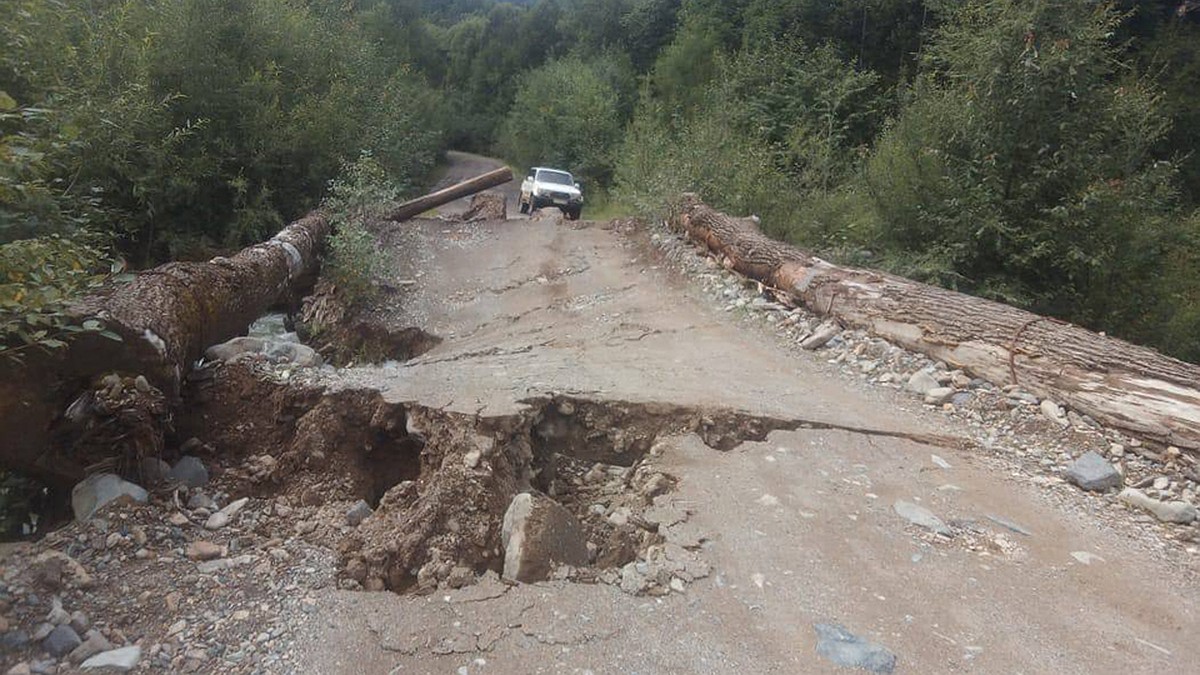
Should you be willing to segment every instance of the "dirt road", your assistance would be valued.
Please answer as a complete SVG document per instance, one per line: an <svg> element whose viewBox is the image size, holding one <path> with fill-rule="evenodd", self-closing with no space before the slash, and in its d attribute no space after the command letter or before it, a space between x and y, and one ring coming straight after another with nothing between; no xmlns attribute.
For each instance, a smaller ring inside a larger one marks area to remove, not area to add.
<svg viewBox="0 0 1200 675"><path fill-rule="evenodd" d="M765 439L718 452L691 433L660 441L655 466L678 480L673 490L655 502L690 512L685 539L712 569L665 596L630 595L614 584L559 581L510 586L492 580L428 596L323 590L298 642L304 673L841 673L818 649L817 624L834 624L895 654L897 673L1200 673L1200 594L1195 583L1196 556L1169 553L1138 524L1116 525L1096 516L1096 499L1068 489L1053 492L968 449L961 430L898 390L866 386L838 375L820 354L800 353L712 302L662 258L644 232L622 232L605 223L522 220L468 224L427 220L393 225L381 238L404 290L391 319L395 328L418 326L444 341L408 364L351 368L337 376L345 386L365 384L383 389L388 399L484 416L520 411L533 397L563 395L585 400L733 409L785 423ZM954 532L941 537L899 515L904 503L925 507ZM463 176L479 168L477 159L458 156Z"/></svg>
<svg viewBox="0 0 1200 675"><path fill-rule="evenodd" d="M503 167L503 163L496 159L459 151L448 151L446 155L446 169L433 188L440 189L478 176L495 169ZM519 211L518 206L520 187L520 176L516 180L486 191L490 193L501 194L507 199L509 218L516 219L526 218ZM448 214L461 213L469 209L470 197L454 201L439 208L439 212Z"/></svg>

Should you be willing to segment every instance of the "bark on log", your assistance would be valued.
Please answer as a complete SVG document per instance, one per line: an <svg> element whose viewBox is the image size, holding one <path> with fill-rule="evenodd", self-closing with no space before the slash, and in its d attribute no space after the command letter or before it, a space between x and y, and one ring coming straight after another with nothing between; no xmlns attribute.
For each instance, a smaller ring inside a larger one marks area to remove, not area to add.
<svg viewBox="0 0 1200 675"><path fill-rule="evenodd" d="M511 169L507 167L502 167L474 178L412 200L399 205L386 216L385 220L398 221L406 220L426 211L456 200L511 181L513 177Z"/></svg>
<svg viewBox="0 0 1200 675"><path fill-rule="evenodd" d="M207 347L243 333L252 321L273 306L312 284L319 269L318 250L330 227L324 215L312 214L288 226L267 242L244 249L230 258L218 258L204 263L174 262L140 273L129 283L115 284L77 303L69 312L78 320L96 317L123 339L117 342L91 333L81 333L63 349L33 354L22 364L0 361L0 465L61 483L82 477L84 467L54 428L76 395L92 387L99 376L116 371L143 375L173 403L177 399L182 378Z"/></svg>
<svg viewBox="0 0 1200 675"><path fill-rule="evenodd" d="M763 235L752 223L716 212L689 193L671 218L671 225L707 247L734 270L772 286L820 315L829 315L846 326L862 329L913 351L919 352L996 384L1016 384L1041 397L1054 399L1111 427L1182 448L1200 451L1200 367L1057 319L1036 315L1013 307L874 271L841 267Z"/></svg>

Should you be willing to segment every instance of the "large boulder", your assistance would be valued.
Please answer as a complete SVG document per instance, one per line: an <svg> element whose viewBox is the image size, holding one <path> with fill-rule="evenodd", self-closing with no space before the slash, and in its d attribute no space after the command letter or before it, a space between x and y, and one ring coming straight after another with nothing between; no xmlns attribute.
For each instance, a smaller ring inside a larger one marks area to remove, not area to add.
<svg viewBox="0 0 1200 675"><path fill-rule="evenodd" d="M535 492L525 492L514 497L503 518L502 539L505 551L503 578L526 583L548 579L557 564L584 566L588 560L587 540L580 522L566 509L545 495Z"/></svg>
<svg viewBox="0 0 1200 675"><path fill-rule="evenodd" d="M72 490L71 501L72 508L77 520L84 521L91 517L97 510L114 501L124 499L145 503L149 497L147 491L139 486L124 480L112 473L103 473L90 476L76 485Z"/></svg>
<svg viewBox="0 0 1200 675"><path fill-rule="evenodd" d="M1094 452L1089 451L1080 457L1066 469L1065 476L1067 480L1085 490L1101 492L1123 486L1123 477L1105 458Z"/></svg>
<svg viewBox="0 0 1200 675"><path fill-rule="evenodd" d="M169 477L175 481L190 488L201 488L209 483L209 474L206 467L199 458L192 456L182 456L170 471Z"/></svg>

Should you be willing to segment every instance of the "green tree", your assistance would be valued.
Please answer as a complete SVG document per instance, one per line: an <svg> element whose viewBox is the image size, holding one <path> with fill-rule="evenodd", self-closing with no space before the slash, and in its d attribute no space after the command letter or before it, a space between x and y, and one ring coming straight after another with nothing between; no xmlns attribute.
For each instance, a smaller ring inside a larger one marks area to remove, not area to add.
<svg viewBox="0 0 1200 675"><path fill-rule="evenodd" d="M548 63L522 76L514 104L504 122L499 145L505 156L520 166L544 165L567 169L588 181L606 184L611 177L615 150L621 138L622 120L620 113L624 91L633 80L617 60L607 57L586 62L578 57L569 57Z"/></svg>
<svg viewBox="0 0 1200 675"><path fill-rule="evenodd" d="M1092 327L1154 342L1155 315L1163 315L1163 262L1168 252L1187 238L1177 203L1174 165L1153 159L1152 150L1169 130L1156 94L1146 82L1125 75L1119 46L1110 41L1122 18L1108 7L1078 0L1027 3L1010 0L976 0L955 11L928 49L922 75L894 125L881 138L866 170L866 184L882 223L877 244L894 253L901 271L1082 322Z"/></svg>

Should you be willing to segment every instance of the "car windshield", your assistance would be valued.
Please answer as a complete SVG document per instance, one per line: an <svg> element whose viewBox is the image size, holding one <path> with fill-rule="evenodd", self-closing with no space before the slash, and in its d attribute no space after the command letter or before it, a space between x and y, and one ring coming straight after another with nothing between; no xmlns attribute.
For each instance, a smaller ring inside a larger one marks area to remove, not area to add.
<svg viewBox="0 0 1200 675"><path fill-rule="evenodd" d="M572 185L573 181L570 174L563 172L548 170L538 170L536 181L562 185Z"/></svg>

